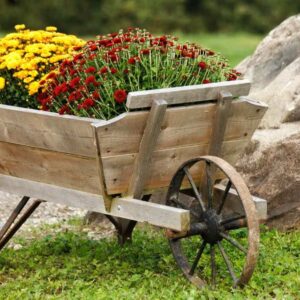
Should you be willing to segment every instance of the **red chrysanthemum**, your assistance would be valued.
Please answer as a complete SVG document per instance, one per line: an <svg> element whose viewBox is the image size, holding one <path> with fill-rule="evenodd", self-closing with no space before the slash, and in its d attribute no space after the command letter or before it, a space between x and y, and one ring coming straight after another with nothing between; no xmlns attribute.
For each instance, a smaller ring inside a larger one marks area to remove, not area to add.
<svg viewBox="0 0 300 300"><path fill-rule="evenodd" d="M111 68L110 70L112 74L114 74L118 72L119 71L115 68Z"/></svg>
<svg viewBox="0 0 300 300"><path fill-rule="evenodd" d="M101 68L99 72L100 74L104 74L108 72L108 68L105 66Z"/></svg>
<svg viewBox="0 0 300 300"><path fill-rule="evenodd" d="M95 90L92 94L93 98L96 99L100 99L100 94L96 91Z"/></svg>
<svg viewBox="0 0 300 300"><path fill-rule="evenodd" d="M71 88L75 88L79 83L80 81L80 77L76 77L72 79L69 83L69 84Z"/></svg>
<svg viewBox="0 0 300 300"><path fill-rule="evenodd" d="M210 79L204 79L202 83L205 84L211 83Z"/></svg>
<svg viewBox="0 0 300 300"><path fill-rule="evenodd" d="M227 78L229 82L230 81L233 81L237 79L237 75L233 73L232 73L230 74L229 74Z"/></svg>
<svg viewBox="0 0 300 300"><path fill-rule="evenodd" d="M61 113L61 115L65 113L67 113L71 110L70 109L68 105L64 105L60 108L59 113L60 115Z"/></svg>
<svg viewBox="0 0 300 300"><path fill-rule="evenodd" d="M119 89L120 90L116 90L114 93L114 98L117 103L122 103L126 100L127 96L127 94L125 90Z"/></svg>
<svg viewBox="0 0 300 300"><path fill-rule="evenodd" d="M141 52L141 54L145 55L149 55L150 53L150 49L142 49Z"/></svg>
<svg viewBox="0 0 300 300"><path fill-rule="evenodd" d="M95 101L91 98L87 98L82 104L82 107L86 109L90 107L95 105Z"/></svg>
<svg viewBox="0 0 300 300"><path fill-rule="evenodd" d="M78 73L78 71L73 69L72 68L69 72L71 76L73 76Z"/></svg>
<svg viewBox="0 0 300 300"><path fill-rule="evenodd" d="M66 82L63 82L60 86L62 94L63 93L64 93L68 91L68 86Z"/></svg>
<svg viewBox="0 0 300 300"><path fill-rule="evenodd" d="M140 61L140 58L137 56L133 56L135 57L130 57L128 60L128 64L135 64L135 63Z"/></svg>
<svg viewBox="0 0 300 300"><path fill-rule="evenodd" d="M59 85L55 87L53 92L55 96L59 96L61 93L61 86Z"/></svg>
<svg viewBox="0 0 300 300"><path fill-rule="evenodd" d="M91 44L93 45L89 45L91 46L89 47L91 51L97 51L98 49L97 45L95 44Z"/></svg>
<svg viewBox="0 0 300 300"><path fill-rule="evenodd" d="M90 84L96 82L95 76L93 75L91 75L87 77L85 81L85 84L89 85Z"/></svg>
<svg viewBox="0 0 300 300"><path fill-rule="evenodd" d="M207 64L203 61L202 61L198 63L198 65L201 70L205 70L207 68Z"/></svg>
<svg viewBox="0 0 300 300"><path fill-rule="evenodd" d="M81 53L76 55L75 55L73 59L74 62L78 62L77 61L82 59L83 58L83 54Z"/></svg>
<svg viewBox="0 0 300 300"><path fill-rule="evenodd" d="M92 66L88 67L85 71L85 73L95 73L96 72L96 68Z"/></svg>

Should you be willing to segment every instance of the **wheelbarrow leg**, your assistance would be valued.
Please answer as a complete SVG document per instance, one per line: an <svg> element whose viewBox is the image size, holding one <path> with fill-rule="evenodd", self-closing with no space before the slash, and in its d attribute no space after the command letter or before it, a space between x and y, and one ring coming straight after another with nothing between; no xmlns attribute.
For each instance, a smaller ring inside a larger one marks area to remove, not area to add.
<svg viewBox="0 0 300 300"><path fill-rule="evenodd" d="M3 248L14 235L20 228L24 223L32 214L41 203L45 201L41 200L35 200L29 207L25 212L17 221L14 225L14 223L16 219L20 214L22 210L25 206L29 200L30 198L26 196L24 196L14 210L0 231L0 250L4 249Z"/></svg>
<svg viewBox="0 0 300 300"><path fill-rule="evenodd" d="M117 235L119 244L123 246L126 242L131 242L132 240L132 233L137 223L137 221L125 219L123 218L114 217L109 215L105 215L115 227L117 231ZM149 201L151 195L146 195L141 199L144 201Z"/></svg>

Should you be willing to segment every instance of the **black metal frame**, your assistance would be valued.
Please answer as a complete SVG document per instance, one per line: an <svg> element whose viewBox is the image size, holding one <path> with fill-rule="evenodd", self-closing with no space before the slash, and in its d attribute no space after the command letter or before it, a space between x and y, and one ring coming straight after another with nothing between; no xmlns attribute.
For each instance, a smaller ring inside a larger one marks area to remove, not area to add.
<svg viewBox="0 0 300 300"><path fill-rule="evenodd" d="M22 211L27 204L30 199L28 196L24 196L12 212L5 223L2 227L0 231L0 252L4 247L11 239L26 221L34 212L42 202L46 202L43 200L35 200L20 217ZM105 215L113 224L117 231L118 241L120 245L124 245L127 242L132 242L132 233L137 223L137 221L116 217L109 215ZM141 199L144 201L149 201L151 195L146 195Z"/></svg>
<svg viewBox="0 0 300 300"><path fill-rule="evenodd" d="M41 203L46 201L40 200L35 200L27 209L20 218L16 221L17 217L19 216L21 212L28 202L30 198L31 197L24 196L15 208L3 226L0 231L0 252L3 248L15 234L25 222L33 213L38 207Z"/></svg>

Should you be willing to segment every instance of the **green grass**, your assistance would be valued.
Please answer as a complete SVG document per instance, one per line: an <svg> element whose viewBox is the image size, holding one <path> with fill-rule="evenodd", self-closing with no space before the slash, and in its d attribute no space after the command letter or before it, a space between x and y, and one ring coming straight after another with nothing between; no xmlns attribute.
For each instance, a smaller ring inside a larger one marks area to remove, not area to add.
<svg viewBox="0 0 300 300"><path fill-rule="evenodd" d="M261 40L263 36L253 34L245 33L221 33L211 34L205 33L191 34L187 34L175 33L175 35L179 37L181 41L187 41L196 42L205 47L207 47L219 52L227 58L229 59L231 66L235 66L244 59L244 58L253 53L256 47Z"/></svg>
<svg viewBox="0 0 300 300"><path fill-rule="evenodd" d="M133 243L122 248L118 246L115 239L110 238L97 241L90 240L82 231L63 232L36 238L32 241L18 240L24 247L17 251L10 249L5 249L0 256L0 281L2 285L0 289L0 299L137 299L260 299L300 299L300 293L300 232L282 233L263 229L259 264L249 285L244 289L232 289L221 282L216 290L206 289L198 290L185 280L176 266L165 238L161 232L147 227L135 230Z"/></svg>

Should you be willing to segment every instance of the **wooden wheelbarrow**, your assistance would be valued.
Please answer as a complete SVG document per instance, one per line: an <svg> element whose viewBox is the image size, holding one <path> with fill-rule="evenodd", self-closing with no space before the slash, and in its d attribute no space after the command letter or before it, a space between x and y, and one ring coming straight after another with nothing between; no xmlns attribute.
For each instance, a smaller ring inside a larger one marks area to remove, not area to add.
<svg viewBox="0 0 300 300"><path fill-rule="evenodd" d="M109 121L66 116L29 109L0 105L0 190L24 196L0 232L0 250L4 246L26 220L43 201L59 203L105 214L116 227L120 244L132 239L132 232L137 222L146 222L166 229L166 234L176 262L188 279L199 287L208 282L215 283L217 275L216 248L235 286L246 284L252 275L258 255L259 233L259 220L266 218L266 201L251 196L242 178L232 166L245 148L268 107L262 103L239 97L249 93L250 83L246 80L134 92L128 94L127 105L129 111ZM226 250L229 244L235 251L245 256L244 264L238 273ZM148 202L152 192L168 188L165 205ZM204 255L208 255L210 263L210 280L200 272L199 261ZM36 199L21 216L20 212L31 197ZM242 243L234 233L241 230L245 232Z"/></svg>

